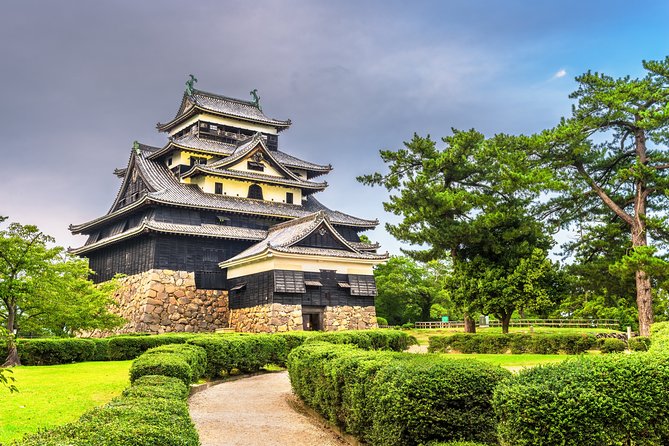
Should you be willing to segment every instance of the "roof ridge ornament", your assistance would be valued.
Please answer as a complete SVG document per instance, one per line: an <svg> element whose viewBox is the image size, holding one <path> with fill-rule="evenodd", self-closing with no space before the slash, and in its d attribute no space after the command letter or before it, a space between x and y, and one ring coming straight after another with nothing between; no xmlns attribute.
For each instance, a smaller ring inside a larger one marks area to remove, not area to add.
<svg viewBox="0 0 669 446"><path fill-rule="evenodd" d="M136 154L136 155L141 156L140 145L138 141L136 139L133 143L133 149Z"/></svg>
<svg viewBox="0 0 669 446"><path fill-rule="evenodd" d="M258 91L257 89L253 89L250 93L250 94L253 98L253 104L260 110L258 111L262 111L262 109L260 103L260 96L258 95Z"/></svg>
<svg viewBox="0 0 669 446"><path fill-rule="evenodd" d="M189 74L190 79L186 82L186 88L185 92L187 96L192 97L195 91L194 84L198 82L197 78L192 74Z"/></svg>

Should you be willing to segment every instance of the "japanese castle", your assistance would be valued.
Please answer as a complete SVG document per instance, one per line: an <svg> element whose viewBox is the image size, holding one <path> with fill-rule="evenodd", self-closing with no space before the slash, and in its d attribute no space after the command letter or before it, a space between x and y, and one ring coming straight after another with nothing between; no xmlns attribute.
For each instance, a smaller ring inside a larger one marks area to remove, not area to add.
<svg viewBox="0 0 669 446"><path fill-rule="evenodd" d="M289 128L292 121L269 118L263 112L255 89L250 102L194 89L195 79L192 75L174 119L157 125L158 130L168 134L168 142L161 148L134 142L126 167L114 170L122 184L108 213L88 222L69 226L72 233L88 235L85 245L70 251L89 259L95 282L108 281L118 274L124 274L116 298L128 323L120 332L212 331L223 328L252 332L355 329L376 327L374 301L376 291L372 267L388 258L375 252L379 245L362 242L358 234L376 226L379 221L360 218L327 208L314 197L328 186L322 179L333 167L303 160L280 150L279 133Z"/></svg>

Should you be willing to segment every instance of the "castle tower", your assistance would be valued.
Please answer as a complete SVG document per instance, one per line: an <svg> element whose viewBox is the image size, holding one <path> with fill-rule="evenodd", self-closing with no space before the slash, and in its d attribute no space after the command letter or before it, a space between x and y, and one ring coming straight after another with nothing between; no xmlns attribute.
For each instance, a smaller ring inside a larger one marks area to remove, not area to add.
<svg viewBox="0 0 669 446"><path fill-rule="evenodd" d="M290 120L271 119L262 112L256 90L250 102L197 90L191 77L175 118L157 128L169 136L163 148L134 143L127 167L113 171L123 180L115 200L107 214L88 222L69 226L72 233L88 235L87 243L71 252L89 258L96 282L107 281L119 273L126 275L117 297L122 315L129 320L122 332L212 331L229 326L239 331L262 332L308 329L327 330L375 327L373 266L388 258L375 252L379 246L361 242L358 234L377 225L378 221L358 218L326 208L313 196L328 185L319 179L333 167L298 159L279 149L279 133L290 127Z"/></svg>

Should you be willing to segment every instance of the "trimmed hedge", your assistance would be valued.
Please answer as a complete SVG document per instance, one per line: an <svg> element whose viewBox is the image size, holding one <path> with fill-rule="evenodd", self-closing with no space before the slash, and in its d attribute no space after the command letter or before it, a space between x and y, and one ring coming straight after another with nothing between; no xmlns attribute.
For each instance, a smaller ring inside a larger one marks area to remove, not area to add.
<svg viewBox="0 0 669 446"><path fill-rule="evenodd" d="M163 376L146 376L136 380L134 384L125 391L123 395L114 399L109 403L86 413L76 422L40 432L26 437L22 440L14 443L14 446L89 446L93 445L116 446L156 446L196 446L200 444L198 434L190 418L186 402L188 387L180 380Z"/></svg>
<svg viewBox="0 0 669 446"><path fill-rule="evenodd" d="M18 339L17 346L22 365L51 365L90 361L96 359L96 343L93 339L73 338L48 338L44 339Z"/></svg>
<svg viewBox="0 0 669 446"><path fill-rule="evenodd" d="M666 355L640 353L631 355L584 356L553 365L548 365L525 370L515 377L499 385L494 394L493 405L499 420L498 428L501 443L520 446L541 444L550 445L598 446L603 445L649 445L669 444L669 424L667 418L669 411L669 359Z"/></svg>
<svg viewBox="0 0 669 446"><path fill-rule="evenodd" d="M640 336L638 337L634 337L628 340L628 346L631 351L648 351L651 343L650 337Z"/></svg>
<svg viewBox="0 0 669 446"><path fill-rule="evenodd" d="M195 382L203 375L207 366L207 354L203 348L193 345L184 345L174 344L153 348L148 350L134 361L130 369L130 379L131 383L143 376L150 375L162 375L177 378L188 384Z"/></svg>
<svg viewBox="0 0 669 446"><path fill-rule="evenodd" d="M417 355L400 353L365 351L350 345L334 345L324 342L313 341L293 350L289 355L288 366L293 391L308 404L332 422L340 425L348 432L374 445L415 445L437 440L469 440L495 444L495 422L491 402L494 386L511 374L502 368L475 361L457 361L430 355Z"/></svg>
<svg viewBox="0 0 669 446"><path fill-rule="evenodd" d="M106 338L63 338L19 339L18 344L19 354L23 365L50 365L89 361L114 361L135 359L149 349L163 345L183 344L192 339L203 338L242 338L273 337L285 340L285 346L278 347L275 341L269 341L275 348L279 348L269 362L284 365L288 354L292 349L311 339L321 338L333 343L351 343L363 348L402 351L415 342L415 338L393 330L369 330L322 333L318 332L294 332L270 335L238 334L226 334L222 335L185 333L154 335L138 334L117 336ZM249 367L253 370L258 370L256 365L238 367L235 363L243 363L244 359L235 359L231 369L245 370ZM266 342L264 341L238 341L242 342Z"/></svg>
<svg viewBox="0 0 669 446"><path fill-rule="evenodd" d="M503 334L481 334L457 333L452 335L438 336L433 336L429 338L428 352L448 352L455 351L467 353L502 354L509 352L516 354L528 353L543 354L556 354L561 352L569 354L578 354L583 353L597 345L597 339L595 335L589 334L526 334L519 333Z"/></svg>
<svg viewBox="0 0 669 446"><path fill-rule="evenodd" d="M623 340L612 338L604 338L599 340L599 348L602 353L619 353L625 351L627 347L627 343Z"/></svg>
<svg viewBox="0 0 669 446"><path fill-rule="evenodd" d="M669 321L665 322L654 323L651 327L651 342L648 351L651 352L669 352Z"/></svg>

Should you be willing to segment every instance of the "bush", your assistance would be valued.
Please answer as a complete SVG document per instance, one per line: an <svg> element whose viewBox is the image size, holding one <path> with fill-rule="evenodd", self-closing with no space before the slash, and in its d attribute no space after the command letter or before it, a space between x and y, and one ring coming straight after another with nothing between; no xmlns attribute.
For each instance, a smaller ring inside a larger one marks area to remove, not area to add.
<svg viewBox="0 0 669 446"><path fill-rule="evenodd" d="M125 390L122 396L116 398L106 405L87 412L76 422L33 434L14 444L16 446L60 446L64 445L81 446L99 445L108 446L152 446L156 445L167 446L196 446L200 444L198 434L190 418L185 400L188 394L188 387L180 380L163 376L145 376L136 380L132 386Z"/></svg>
<svg viewBox="0 0 669 446"><path fill-rule="evenodd" d="M307 339L309 342L316 341L323 341L335 344L350 344L366 350L378 350L403 351L412 345L417 344L416 338L400 331L384 329L379 329L375 330L353 331L328 332L320 333Z"/></svg>
<svg viewBox="0 0 669 446"><path fill-rule="evenodd" d="M121 395L131 397L160 398L185 400L189 394L189 387L181 380L177 378L160 375L145 375L135 380L132 386L125 389Z"/></svg>
<svg viewBox="0 0 669 446"><path fill-rule="evenodd" d="M123 335L108 338L109 360L116 361L134 359L149 349L157 346L173 344L181 344L198 335L192 334L166 334L162 335Z"/></svg>
<svg viewBox="0 0 669 446"><path fill-rule="evenodd" d="M387 326L388 324L388 322L386 318L381 317L377 316L376 319L377 325L382 326Z"/></svg>
<svg viewBox="0 0 669 446"><path fill-rule="evenodd" d="M18 349L21 363L25 365L48 365L65 364L77 362L90 361L96 357L96 342L90 339L74 338L48 338L44 339L18 339Z"/></svg>
<svg viewBox="0 0 669 446"><path fill-rule="evenodd" d="M667 356L640 353L632 355L585 356L571 359L559 364L542 366L522 371L516 376L500 384L494 392L493 406L499 420L498 429L501 443L520 446L537 444L537 439L541 439L541 444L590 446L631 444L630 439L638 446L669 444L669 426L666 422L666 415L669 411L669 361Z"/></svg>
<svg viewBox="0 0 669 446"><path fill-rule="evenodd" d="M413 324L415 323L408 322L406 323L401 325L401 328L404 329L413 329L415 325Z"/></svg>
<svg viewBox="0 0 669 446"><path fill-rule="evenodd" d="M649 352L669 352L669 321L665 322L654 323L651 327L651 343L649 347Z"/></svg>
<svg viewBox="0 0 669 446"><path fill-rule="evenodd" d="M617 353L625 351L627 346L626 342L622 340L613 338L605 338L600 340L600 344L599 348L602 353Z"/></svg>
<svg viewBox="0 0 669 446"><path fill-rule="evenodd" d="M162 375L177 378L181 380L187 385L197 381L205 371L207 362L206 352L202 348L192 345L167 345L148 350L134 361L130 369L130 381L133 382L139 378L146 375Z"/></svg>
<svg viewBox="0 0 669 446"><path fill-rule="evenodd" d="M492 393L495 385L511 374L501 368L474 361L453 361L430 355L416 355L400 353L364 351L349 345L334 345L313 341L293 350L289 356L288 366L293 389L304 401L332 422L339 424L348 432L371 444L384 445L416 445L435 440L454 439L493 442L495 438L495 423L491 403Z"/></svg>
<svg viewBox="0 0 669 446"><path fill-rule="evenodd" d="M650 337L640 336L638 337L634 337L628 340L628 346L631 351L648 351L651 343Z"/></svg>
<svg viewBox="0 0 669 446"><path fill-rule="evenodd" d="M597 344L595 336L588 334L538 334L534 335L517 333L507 334L479 334L457 333L452 335L440 336L433 336L429 338L429 352L445 352L457 351L463 353L474 353L503 354L509 351L514 354L528 353L543 354L556 354L560 352L571 354L583 353Z"/></svg>

